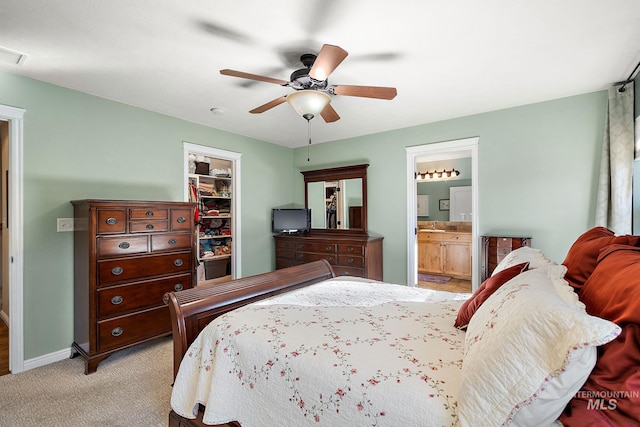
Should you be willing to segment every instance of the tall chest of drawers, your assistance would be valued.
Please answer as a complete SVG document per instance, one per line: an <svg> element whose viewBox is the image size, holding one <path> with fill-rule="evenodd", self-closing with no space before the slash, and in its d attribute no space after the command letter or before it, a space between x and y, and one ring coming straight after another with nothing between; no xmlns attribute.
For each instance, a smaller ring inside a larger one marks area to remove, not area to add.
<svg viewBox="0 0 640 427"><path fill-rule="evenodd" d="M527 236L491 236L487 235L482 237L482 262L481 281L485 281L492 273L497 266L506 256L508 254L514 250L524 246L531 247L531 237Z"/></svg>
<svg viewBox="0 0 640 427"><path fill-rule="evenodd" d="M383 281L382 248L383 237L348 235L312 235L275 235L276 259L276 269L284 268L322 259L326 259L332 266L337 276L349 275Z"/></svg>
<svg viewBox="0 0 640 427"><path fill-rule="evenodd" d="M103 200L77 200L72 202L74 209L74 351L85 360L85 374L95 372L99 363L114 352L171 333L170 313L162 298L166 292L190 288L195 285L194 234L194 204L178 202L125 201Z"/></svg>

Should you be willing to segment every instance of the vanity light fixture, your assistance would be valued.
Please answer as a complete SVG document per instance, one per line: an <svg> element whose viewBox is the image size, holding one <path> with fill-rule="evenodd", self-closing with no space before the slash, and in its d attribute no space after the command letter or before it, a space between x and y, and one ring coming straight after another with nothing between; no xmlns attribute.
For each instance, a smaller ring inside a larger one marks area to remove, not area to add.
<svg viewBox="0 0 640 427"><path fill-rule="evenodd" d="M442 171L434 170L435 171L418 172L415 174L416 180L430 180L442 178L448 178L458 176L460 175L460 171L453 169L449 170L443 169Z"/></svg>

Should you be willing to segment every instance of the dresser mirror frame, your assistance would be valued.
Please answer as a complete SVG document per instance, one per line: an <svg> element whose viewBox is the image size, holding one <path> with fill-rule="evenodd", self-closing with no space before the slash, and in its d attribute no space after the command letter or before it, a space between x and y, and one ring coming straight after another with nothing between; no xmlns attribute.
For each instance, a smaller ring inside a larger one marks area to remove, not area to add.
<svg viewBox="0 0 640 427"><path fill-rule="evenodd" d="M362 205L361 209L360 228L338 229L340 228L312 228L311 233L334 234L352 234L367 235L367 172L368 164L356 165L324 169L305 171L301 171L304 177L305 189L305 207L309 208L309 183L341 181L348 179L361 179Z"/></svg>

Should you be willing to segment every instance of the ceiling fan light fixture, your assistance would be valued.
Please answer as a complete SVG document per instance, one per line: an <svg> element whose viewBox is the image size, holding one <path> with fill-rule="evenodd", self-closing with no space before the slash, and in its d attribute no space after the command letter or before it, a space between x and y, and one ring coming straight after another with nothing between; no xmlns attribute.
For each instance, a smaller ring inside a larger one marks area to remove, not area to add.
<svg viewBox="0 0 640 427"><path fill-rule="evenodd" d="M328 94L314 90L300 90L287 95L286 100L294 109L301 116L308 120L321 113L324 108L330 103L331 98Z"/></svg>
<svg viewBox="0 0 640 427"><path fill-rule="evenodd" d="M287 101L300 116L309 121L320 113L325 123L333 123L341 118L330 104L333 95L392 100L397 94L396 88L390 87L347 85L329 85L327 78L348 55L344 49L334 45L324 44L317 55L306 53L299 58L305 68L294 70L290 77L290 81L229 69L223 69L219 72L224 75L275 84L295 90L292 94L281 96L249 111L252 114L258 114L269 110Z"/></svg>

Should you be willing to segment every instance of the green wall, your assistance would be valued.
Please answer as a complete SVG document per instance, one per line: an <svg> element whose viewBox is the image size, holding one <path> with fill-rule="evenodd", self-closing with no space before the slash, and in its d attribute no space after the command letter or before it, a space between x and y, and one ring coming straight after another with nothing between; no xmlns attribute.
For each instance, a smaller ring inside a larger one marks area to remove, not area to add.
<svg viewBox="0 0 640 427"><path fill-rule="evenodd" d="M297 169L303 170L349 163L368 163L368 222L370 232L384 236L384 280L406 284L407 246L406 147L479 136L478 162L479 234L524 233L533 237L533 246L541 249L551 259L561 262L574 239L594 224L596 189L607 99L607 91L592 93L428 124L336 142L320 144L311 147L311 160L307 163L307 148L296 149L294 162ZM296 188L296 200L303 200L303 184L300 179Z"/></svg>
<svg viewBox="0 0 640 427"><path fill-rule="evenodd" d="M181 200L183 196L182 141L242 153L242 276L271 270L274 265L270 218L271 207L304 204L303 179L297 171L369 162L368 180L369 230L384 237L384 280L406 284L406 147L468 137L479 136L479 233L525 233L533 236L533 243L555 261L561 261L573 240L593 224L597 177L607 95L604 91L334 142L313 145L307 163L307 148L291 149L229 133L26 78L0 72L0 104L25 108L24 133L24 322L25 359L35 358L69 347L73 339L73 246L71 233L56 233L56 218L72 216L70 199L101 198Z"/></svg>
<svg viewBox="0 0 640 427"><path fill-rule="evenodd" d="M56 233L56 218L73 216L70 200L88 198L156 200L183 200L183 141L241 153L242 173L242 254L242 276L273 270L270 211L273 206L289 203L292 190L293 158L291 149L229 133L15 75L0 72L0 103L25 109L24 128L24 352L26 360L70 347L73 340L73 233Z"/></svg>

